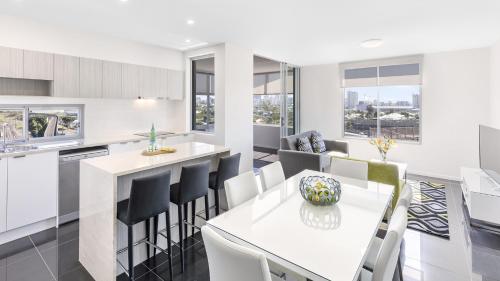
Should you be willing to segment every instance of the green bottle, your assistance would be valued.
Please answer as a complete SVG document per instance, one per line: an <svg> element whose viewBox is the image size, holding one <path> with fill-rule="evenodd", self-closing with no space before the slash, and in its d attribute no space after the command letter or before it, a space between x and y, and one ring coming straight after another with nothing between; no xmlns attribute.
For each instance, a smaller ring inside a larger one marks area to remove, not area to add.
<svg viewBox="0 0 500 281"><path fill-rule="evenodd" d="M153 122L150 132L150 142L149 147L150 145L150 151L152 151L156 150L156 131Z"/></svg>

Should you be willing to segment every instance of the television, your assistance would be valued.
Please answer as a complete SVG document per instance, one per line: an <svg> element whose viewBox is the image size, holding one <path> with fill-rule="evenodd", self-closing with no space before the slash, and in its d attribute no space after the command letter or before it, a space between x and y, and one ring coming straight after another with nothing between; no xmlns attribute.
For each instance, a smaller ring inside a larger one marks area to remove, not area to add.
<svg viewBox="0 0 500 281"><path fill-rule="evenodd" d="M484 125L480 125L479 130L479 142L480 168L488 175L500 186L500 130L495 128L489 127Z"/></svg>

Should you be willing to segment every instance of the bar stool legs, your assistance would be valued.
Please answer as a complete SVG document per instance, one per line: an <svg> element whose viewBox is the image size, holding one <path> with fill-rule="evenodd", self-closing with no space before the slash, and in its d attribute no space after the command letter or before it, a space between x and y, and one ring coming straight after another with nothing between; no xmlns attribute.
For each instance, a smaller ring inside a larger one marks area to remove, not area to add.
<svg viewBox="0 0 500 281"><path fill-rule="evenodd" d="M215 208L216 216L218 216L220 212L219 197L219 191L218 189L214 189L215 204ZM208 216L207 217L208 219Z"/></svg>
<svg viewBox="0 0 500 281"><path fill-rule="evenodd" d="M181 268L181 272L184 272L184 258L183 233L183 228L184 230L183 224L182 205L178 205L178 213L179 233L179 244L180 248Z"/></svg>
<svg viewBox="0 0 500 281"><path fill-rule="evenodd" d="M209 217L209 199L208 195L206 195L204 196L205 206L205 216L207 222L210 218Z"/></svg>
<svg viewBox="0 0 500 281"><path fill-rule="evenodd" d="M145 224L145 234L147 241L150 241L150 233L151 229L150 228L150 219L146 219ZM150 249L151 247L148 243L146 246L147 258L149 259L151 257L150 254Z"/></svg>
<svg viewBox="0 0 500 281"><path fill-rule="evenodd" d="M134 271L133 252L133 226L131 225L129 226L127 226L128 232L128 254L129 274L129 278L130 280L134 280Z"/></svg>
<svg viewBox="0 0 500 281"><path fill-rule="evenodd" d="M191 235L194 235L195 227L194 228L195 223L196 209L196 200L195 200L191 202L191 212L192 210L191 219L192 219L191 222L193 226L191 228L192 232L191 230Z"/></svg>
<svg viewBox="0 0 500 281"><path fill-rule="evenodd" d="M171 232L170 215L168 211L166 214L166 227L168 246L168 254L169 270L170 280L173 281L172 261L172 257Z"/></svg>

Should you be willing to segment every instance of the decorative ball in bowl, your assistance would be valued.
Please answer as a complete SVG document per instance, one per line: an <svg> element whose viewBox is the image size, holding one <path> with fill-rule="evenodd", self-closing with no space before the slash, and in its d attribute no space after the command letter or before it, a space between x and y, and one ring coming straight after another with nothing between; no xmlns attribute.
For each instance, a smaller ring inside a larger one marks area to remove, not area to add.
<svg viewBox="0 0 500 281"><path fill-rule="evenodd" d="M331 205L336 203L340 200L341 194L341 184L335 179L323 176L308 176L302 178L300 182L299 189L302 196L305 200L315 205Z"/></svg>

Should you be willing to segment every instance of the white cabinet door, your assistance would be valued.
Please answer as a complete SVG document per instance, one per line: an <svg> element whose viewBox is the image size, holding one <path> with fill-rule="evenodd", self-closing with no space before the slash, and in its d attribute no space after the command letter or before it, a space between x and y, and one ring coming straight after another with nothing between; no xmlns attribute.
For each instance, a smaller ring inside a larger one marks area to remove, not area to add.
<svg viewBox="0 0 500 281"><path fill-rule="evenodd" d="M53 95L57 97L79 97L79 93L80 87L79 80L80 76L79 73L80 69L79 64L80 61L78 57L67 56L63 55L55 55L54 62L54 74L53 91Z"/></svg>
<svg viewBox="0 0 500 281"><path fill-rule="evenodd" d="M102 98L103 82L103 62L100 60L84 58L80 58L80 68L79 72L80 82L79 81L80 87L80 97L85 98Z"/></svg>
<svg viewBox="0 0 500 281"><path fill-rule="evenodd" d="M104 61L103 64L103 82L102 80L103 86L103 90L102 94L103 98L122 98L122 64L115 62Z"/></svg>
<svg viewBox="0 0 500 281"><path fill-rule="evenodd" d="M135 99L140 96L139 87L139 66L130 64L122 64L122 98Z"/></svg>
<svg viewBox="0 0 500 281"><path fill-rule="evenodd" d="M148 144L148 140L136 140L138 141L125 142L114 144L110 144L108 148L109 148L109 151L110 155L125 152L136 150L143 150L147 149Z"/></svg>
<svg viewBox="0 0 500 281"><path fill-rule="evenodd" d="M24 50L24 69L23 78L27 79L46 80L54 80L54 55L50 53Z"/></svg>
<svg viewBox="0 0 500 281"><path fill-rule="evenodd" d="M140 88L140 97L153 98L161 97L162 72L161 68L157 68L145 66L139 66Z"/></svg>
<svg viewBox="0 0 500 281"><path fill-rule="evenodd" d="M58 165L58 152L48 152L44 153L30 154L17 157L7 157L8 165L7 226L7 230L11 230L20 227L51 218L56 216L57 208Z"/></svg>
<svg viewBox="0 0 500 281"><path fill-rule="evenodd" d="M168 70L167 79L168 77L167 84L167 98L171 100L182 100L184 96L184 72L182 71L172 70Z"/></svg>
<svg viewBox="0 0 500 281"><path fill-rule="evenodd" d="M7 227L7 175L7 158L2 158L4 159L0 159L0 233L6 231Z"/></svg>
<svg viewBox="0 0 500 281"><path fill-rule="evenodd" d="M22 78L23 74L23 50L11 48L4 47L0 47L0 77L13 78Z"/></svg>

